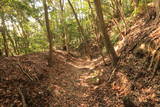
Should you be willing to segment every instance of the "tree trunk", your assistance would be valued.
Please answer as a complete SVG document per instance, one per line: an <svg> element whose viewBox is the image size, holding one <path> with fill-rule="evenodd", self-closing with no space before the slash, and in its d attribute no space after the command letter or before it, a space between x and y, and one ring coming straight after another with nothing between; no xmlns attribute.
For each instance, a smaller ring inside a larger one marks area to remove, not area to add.
<svg viewBox="0 0 160 107"><path fill-rule="evenodd" d="M19 55L20 54L18 46L18 40L15 40L15 38L17 38L18 33L16 31L16 25L13 24L15 24L13 19L14 18L10 17L11 21L11 25L13 29L13 39L10 35L10 37L12 40L11 41L13 45L14 43L14 50L16 55ZM17 27L17 29L18 29L18 28Z"/></svg>
<svg viewBox="0 0 160 107"><path fill-rule="evenodd" d="M109 51L113 65L113 66L117 66L116 65L118 61L118 57L114 49L114 47L113 47L109 38L108 32L106 32L104 19L101 6L100 0L94 0L94 2L96 9L97 16L99 20L99 23L100 29L104 37L105 41L105 46L108 51Z"/></svg>
<svg viewBox="0 0 160 107"><path fill-rule="evenodd" d="M24 39L24 51L26 55L28 52L29 44L27 32L24 30L24 25L23 27L22 21L18 20L19 25L22 31L22 32Z"/></svg>
<svg viewBox="0 0 160 107"><path fill-rule="evenodd" d="M125 15L123 7L122 2L121 0L113 0L112 3L113 6L114 4L115 8L115 15L116 13L118 15L118 19L119 18L123 21L125 30L125 34L126 34L128 27L125 19Z"/></svg>
<svg viewBox="0 0 160 107"><path fill-rule="evenodd" d="M81 43L83 40L85 44L84 47L85 52L84 52L87 56L91 56L88 54L87 43L87 39L84 32L83 27L81 25L79 19L78 21L78 17L71 2L69 1L71 0L68 0L68 2L72 10L75 17L77 23L79 27L79 30L81 34L82 38Z"/></svg>
<svg viewBox="0 0 160 107"><path fill-rule="evenodd" d="M156 22L160 21L159 20L160 14L160 0L154 0L154 2L156 10Z"/></svg>
<svg viewBox="0 0 160 107"><path fill-rule="evenodd" d="M102 44L99 42L100 35L101 37L100 32L97 26L95 25L98 25L98 22L96 17L93 11L93 9L91 5L90 0L87 0L89 7L91 11L92 19L92 25L94 29L95 37L96 35L96 40L98 47L99 52L103 60L104 64L106 64L104 54L103 56L102 50L100 45Z"/></svg>
<svg viewBox="0 0 160 107"><path fill-rule="evenodd" d="M10 35L7 29L6 28L6 33L8 37L8 39L9 39L11 43L13 48L13 52L14 54L12 55L17 54L17 50L15 46L14 40L13 39Z"/></svg>
<svg viewBox="0 0 160 107"><path fill-rule="evenodd" d="M22 38L23 36L23 34L21 34L20 29L20 27L15 23L13 19L11 19L13 30L13 35L15 40L16 38L15 42L15 46L17 51L17 55L19 55L21 52L21 45L19 43L19 39L17 39L19 34ZM16 31L16 29L17 29L17 30Z"/></svg>
<svg viewBox="0 0 160 107"><path fill-rule="evenodd" d="M66 29L67 29L65 24L64 21L65 21L64 16L64 0L60 0L60 2L59 0L61 12L60 21L62 25L62 30L63 30L62 34L63 42L63 50L67 51L69 54L68 40L67 32Z"/></svg>
<svg viewBox="0 0 160 107"><path fill-rule="evenodd" d="M53 66L53 49L52 36L50 29L49 19L48 12L48 8L46 2L46 0L43 0L43 4L44 8L45 16L46 27L48 40L49 44L49 55L48 62L48 66L51 67Z"/></svg>
<svg viewBox="0 0 160 107"><path fill-rule="evenodd" d="M84 35L84 31L81 25L80 24L79 19L78 21L78 17L71 2L69 1L71 0L68 0L68 2L72 10L74 15L79 28L79 30L81 34L82 37L86 36Z"/></svg>
<svg viewBox="0 0 160 107"><path fill-rule="evenodd" d="M3 25L2 29L1 34L2 32L3 42L5 54L8 58L9 54L9 50L8 46L9 48L8 43L5 29L5 24L4 13L1 17L2 21L2 27Z"/></svg>
<svg viewBox="0 0 160 107"><path fill-rule="evenodd" d="M12 37L11 37L6 25L5 21L3 26L4 26L5 33L6 31L6 36L7 36L9 41L10 41L13 48L14 53L17 54L16 51L17 53L14 41Z"/></svg>

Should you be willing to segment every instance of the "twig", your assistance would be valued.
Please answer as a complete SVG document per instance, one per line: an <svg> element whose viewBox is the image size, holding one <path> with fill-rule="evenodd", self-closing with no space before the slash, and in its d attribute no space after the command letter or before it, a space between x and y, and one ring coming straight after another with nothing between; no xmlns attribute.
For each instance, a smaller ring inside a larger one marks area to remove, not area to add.
<svg viewBox="0 0 160 107"><path fill-rule="evenodd" d="M158 65L160 61L159 60L160 54L158 54L158 58L154 66L153 72L154 70L153 75L149 81L149 82L152 81L155 76L157 72Z"/></svg>
<svg viewBox="0 0 160 107"><path fill-rule="evenodd" d="M23 107L27 107L27 106L24 95L23 94L20 88L21 87L18 87L18 91L22 99Z"/></svg>
<svg viewBox="0 0 160 107"><path fill-rule="evenodd" d="M159 36L154 37L150 40L153 41L160 38L160 34Z"/></svg>
<svg viewBox="0 0 160 107"><path fill-rule="evenodd" d="M156 54L156 52L155 52L151 59L150 64L148 70L149 71L150 71L152 67Z"/></svg>
<svg viewBox="0 0 160 107"><path fill-rule="evenodd" d="M117 66L116 68L114 68L108 81L109 82L110 82L112 78L115 73L116 69L117 71Z"/></svg>
<svg viewBox="0 0 160 107"><path fill-rule="evenodd" d="M156 55L158 55L158 58L160 53L158 52L160 48L160 44L159 47L158 45L153 55L149 66L148 71L151 70L152 64L153 66L154 59L156 59Z"/></svg>
<svg viewBox="0 0 160 107"><path fill-rule="evenodd" d="M21 71L32 81L33 81L33 78L25 71L24 70L21 66L20 64L17 64Z"/></svg>

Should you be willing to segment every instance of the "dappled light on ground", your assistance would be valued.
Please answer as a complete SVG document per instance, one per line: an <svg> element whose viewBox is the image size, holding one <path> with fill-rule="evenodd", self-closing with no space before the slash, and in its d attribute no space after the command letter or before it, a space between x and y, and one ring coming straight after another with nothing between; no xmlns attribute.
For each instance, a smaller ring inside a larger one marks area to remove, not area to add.
<svg viewBox="0 0 160 107"><path fill-rule="evenodd" d="M61 50L55 50L53 54L54 58L54 63L53 67L48 67L47 58L48 60L47 52L39 53L34 53L26 55L13 57L5 57L1 59L0 66L1 66L0 70L1 72L0 95L5 96L0 100L0 104L6 106L10 106L13 101L13 105L19 106L23 106L22 96L24 96L27 104L34 107L38 107L40 105L44 105L52 107L60 106L61 107L73 106L78 107L123 107L128 104L136 105L139 107L151 107L155 106L159 107L160 98L159 81L160 77L160 73L154 71L154 66L157 60L158 56L152 58L148 58L153 56L149 49L152 51L156 49L159 42L159 28L154 26L151 30L149 25L145 25L141 18L137 23L130 28L131 30L128 34L122 47L117 50L117 52L120 56L120 59L118 63L118 66L114 67L112 65L109 57L105 57L105 64L103 61L102 57L98 57L91 60L85 57L77 57L77 54L73 55ZM140 29L143 25L144 29ZM150 41L149 45L147 44L149 40ZM150 69L147 68L151 65ZM152 62L151 59L155 59ZM159 68L156 69L159 71Z"/></svg>
<svg viewBox="0 0 160 107"><path fill-rule="evenodd" d="M0 83L0 107L160 107L160 4L160 0L137 0L0 0Z"/></svg>
<svg viewBox="0 0 160 107"><path fill-rule="evenodd" d="M118 91L117 95L118 93L118 96L123 96L121 95L125 96L129 94L131 90L131 88L130 90L131 85L130 81L126 78L128 77L122 73L118 72L120 73L117 73L116 77L114 77L118 79L112 83L112 89Z"/></svg>
<svg viewBox="0 0 160 107"><path fill-rule="evenodd" d="M104 66L102 59L95 60L91 61L87 61L82 58L77 58L70 56L64 52L58 52L58 51L53 54L56 56L55 62L56 60L55 66L51 68L47 67L46 53L37 53L19 57L5 58L1 60L3 63L0 63L2 67L2 70L6 69L3 74L1 86L3 87L2 90L3 92L6 88L5 87L9 84L10 89L8 89L8 92L2 95L12 95L14 91L18 97L17 85L20 87L26 99L27 104L32 106L36 106L38 104L54 106L67 106L74 105L79 107L84 106L88 107L91 106L99 107L99 105L107 106L112 107L112 106L123 107L124 101L129 101L130 100L137 105L141 105L148 104L153 104L159 101L159 98L157 97L158 89L156 85L154 87L152 86L144 87L144 82L149 76L150 72L146 72L142 65L145 60L134 59L133 60L134 56L130 55L128 61L121 61L121 66L116 69L109 65ZM15 105L22 105L21 99L14 97ZM3 104L6 104L12 102L6 96L6 99L2 99L2 101L9 101ZM31 77L29 77L21 71L24 70ZM15 81L13 85L6 81ZM91 69L89 69L94 65L100 65ZM5 63L8 63L8 65L2 65ZM159 82L158 81L154 79L155 82ZM132 64L134 66L128 66ZM31 94L25 94L29 92ZM145 77L142 75L146 75Z"/></svg>

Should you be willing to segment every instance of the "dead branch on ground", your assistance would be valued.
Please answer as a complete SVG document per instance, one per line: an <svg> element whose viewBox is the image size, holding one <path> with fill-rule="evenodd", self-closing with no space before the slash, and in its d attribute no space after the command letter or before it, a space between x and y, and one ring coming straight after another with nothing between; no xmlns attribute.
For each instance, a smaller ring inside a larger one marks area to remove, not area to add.
<svg viewBox="0 0 160 107"><path fill-rule="evenodd" d="M17 65L19 68L21 72L23 72L32 82L34 79L22 68L20 64L17 64Z"/></svg>
<svg viewBox="0 0 160 107"><path fill-rule="evenodd" d="M22 99L23 107L27 107L27 103L26 103L24 95L21 90L19 86L18 88L18 91Z"/></svg>

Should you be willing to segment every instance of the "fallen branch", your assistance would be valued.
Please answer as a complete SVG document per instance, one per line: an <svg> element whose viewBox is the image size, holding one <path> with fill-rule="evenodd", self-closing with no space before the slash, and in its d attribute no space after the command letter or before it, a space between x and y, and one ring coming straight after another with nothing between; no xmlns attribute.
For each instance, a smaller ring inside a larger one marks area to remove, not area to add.
<svg viewBox="0 0 160 107"><path fill-rule="evenodd" d="M155 76L157 72L158 65L160 61L159 60L160 54L158 54L158 58L154 66L153 70L153 74L151 78L148 82L148 83L153 80L153 79Z"/></svg>
<svg viewBox="0 0 160 107"><path fill-rule="evenodd" d="M160 53L158 52L160 48L160 44L159 47L158 45L152 57L148 70L149 72L151 69L151 68L153 65L154 60L156 60L156 54L158 57L159 58L159 55ZM158 66L158 65L157 64L157 66ZM154 67L154 69L155 69L155 68ZM159 60L159 59L158 59L158 60Z"/></svg>
<svg viewBox="0 0 160 107"><path fill-rule="evenodd" d="M116 70L117 70L117 66L116 68L114 68L108 81L109 82L111 82L111 80L114 75Z"/></svg>
<svg viewBox="0 0 160 107"><path fill-rule="evenodd" d="M139 36L136 36L138 37L134 40L138 40L132 45L131 49L129 49L129 52L135 49L138 44L142 43L141 40L142 42L144 38L145 39L147 37L149 37L147 36L157 28L155 27L150 30L144 33L140 32L142 33L139 33L139 35L144 35L139 38Z"/></svg>
<svg viewBox="0 0 160 107"><path fill-rule="evenodd" d="M23 107L27 107L27 106L24 95L23 94L20 88L21 87L18 87L18 91L22 99Z"/></svg>
<svg viewBox="0 0 160 107"><path fill-rule="evenodd" d="M24 70L19 63L18 65L17 63L18 68L19 66L20 71L24 73L32 82L33 80L33 78L25 71Z"/></svg>

